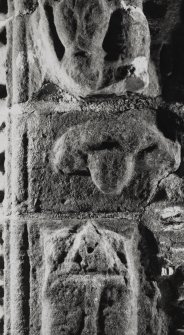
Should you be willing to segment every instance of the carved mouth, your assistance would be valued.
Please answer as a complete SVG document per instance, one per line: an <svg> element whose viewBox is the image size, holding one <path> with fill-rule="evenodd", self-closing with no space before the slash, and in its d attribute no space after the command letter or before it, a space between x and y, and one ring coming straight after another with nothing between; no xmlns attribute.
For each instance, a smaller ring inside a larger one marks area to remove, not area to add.
<svg viewBox="0 0 184 335"><path fill-rule="evenodd" d="M73 56L77 57L86 58L87 57L87 53L86 52L82 50L79 50L73 54L75 55Z"/></svg>

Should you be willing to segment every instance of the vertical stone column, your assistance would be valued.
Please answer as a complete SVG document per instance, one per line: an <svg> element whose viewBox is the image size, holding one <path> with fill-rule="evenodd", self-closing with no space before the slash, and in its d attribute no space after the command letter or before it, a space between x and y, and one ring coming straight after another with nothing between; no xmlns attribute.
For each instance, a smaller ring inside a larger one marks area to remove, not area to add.
<svg viewBox="0 0 184 335"><path fill-rule="evenodd" d="M7 12L8 10L7 1L2 1L0 8L0 333L4 334L3 333L4 323L4 311L3 307L4 303L4 244L4 236L3 232L4 220L3 206L2 206L4 198L5 180L5 165L4 167L5 159L6 138L5 134L6 114L7 111L6 108L7 91L6 80L6 57L7 47L6 26L5 24Z"/></svg>

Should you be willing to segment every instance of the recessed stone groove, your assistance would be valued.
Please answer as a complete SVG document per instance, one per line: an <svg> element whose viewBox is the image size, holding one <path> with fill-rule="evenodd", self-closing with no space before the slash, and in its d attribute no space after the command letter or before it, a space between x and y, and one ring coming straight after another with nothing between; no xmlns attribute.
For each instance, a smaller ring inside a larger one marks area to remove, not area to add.
<svg viewBox="0 0 184 335"><path fill-rule="evenodd" d="M54 21L53 8L51 6L47 5L44 6L45 10L49 24L51 37L53 42L55 51L58 58L61 61L65 52L65 49L60 39L59 38Z"/></svg>

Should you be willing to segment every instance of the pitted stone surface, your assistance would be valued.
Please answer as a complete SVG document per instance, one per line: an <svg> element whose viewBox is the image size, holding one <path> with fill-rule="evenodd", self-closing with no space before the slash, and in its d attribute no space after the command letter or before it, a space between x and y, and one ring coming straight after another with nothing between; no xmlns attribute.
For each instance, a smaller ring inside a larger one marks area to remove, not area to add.
<svg viewBox="0 0 184 335"><path fill-rule="evenodd" d="M181 267L173 258L177 270L173 269L171 264L164 263L163 242L173 238L170 231L170 236L161 231L155 230L156 225L152 227L154 218L150 212L148 213L147 228L143 220L137 232L137 222L130 219L120 219L100 217L93 219L77 219L75 214L72 219L53 219L48 215L27 217L27 223L20 217L10 222L11 242L6 248L6 263L9 249L11 265L10 274L12 291L11 296L12 310L15 314L12 318L12 327L20 333L24 321L26 327L30 327L32 334L57 334L80 333L96 335L100 333L119 335L120 330L125 335L146 335L149 328L158 335L169 334L169 329L175 330L179 323L172 325L178 315L182 316L182 289L183 277ZM170 314L173 307L177 312L174 317ZM8 282L6 282L6 293L8 289ZM169 212L162 213L168 217ZM176 301L176 293L180 295ZM29 284L30 291L26 290Z"/></svg>
<svg viewBox="0 0 184 335"><path fill-rule="evenodd" d="M13 135L19 127L19 136L15 137L12 150L13 157L12 170L17 171L12 186L13 205L17 210L40 211L51 210L55 212L74 212L91 210L95 211L122 211L126 208L134 211L141 210L146 203L153 197L161 180L178 169L180 162L180 145L173 132L169 132L170 126L160 121L161 112L157 110L142 110L122 111L124 107L122 99L117 99L115 108L111 99L100 102L85 102L81 100L76 100L67 95L60 98L60 104L51 101L45 104L43 100L39 102L33 100L27 106L28 114L22 114L24 107L23 104L18 112L18 107L12 115ZM27 185L26 179L29 175L29 184ZM28 169L26 169L25 158L27 162ZM31 113L35 109L38 113ZM45 110L41 110L44 104ZM21 157L17 150L21 152ZM24 187L28 187L26 192Z"/></svg>

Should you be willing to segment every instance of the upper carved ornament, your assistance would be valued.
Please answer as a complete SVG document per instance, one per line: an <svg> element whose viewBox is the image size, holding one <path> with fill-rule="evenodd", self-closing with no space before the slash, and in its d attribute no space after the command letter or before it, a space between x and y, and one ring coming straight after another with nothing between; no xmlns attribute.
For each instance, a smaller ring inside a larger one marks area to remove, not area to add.
<svg viewBox="0 0 184 335"><path fill-rule="evenodd" d="M104 94L112 94L121 95L128 91L140 92L148 96L154 96L162 95L165 100L174 101L183 101L184 77L183 52L184 30L183 5L182 0L175 1L165 0L161 1L153 0L92 0L88 1L80 0L34 0L24 1L12 0L3 24L10 24L7 33L8 48L7 59L7 71L8 93L10 104L12 100L16 103L25 101L41 88L45 82L54 83L64 90L76 96L85 97L89 95ZM19 91L16 96L15 92L20 85ZM16 42L12 44L12 36ZM21 94L25 91L25 97Z"/></svg>
<svg viewBox="0 0 184 335"><path fill-rule="evenodd" d="M141 92L147 87L149 82L148 69L150 46L150 35L147 20L142 11L142 1L134 0L130 1L116 0L93 0L89 1L83 0L39 0L39 6L31 18L31 34L33 38L34 47L37 53L42 73L52 81L60 86L61 88L66 89L74 94L84 96L92 94L110 94L114 93L120 95L127 91L137 92Z"/></svg>

